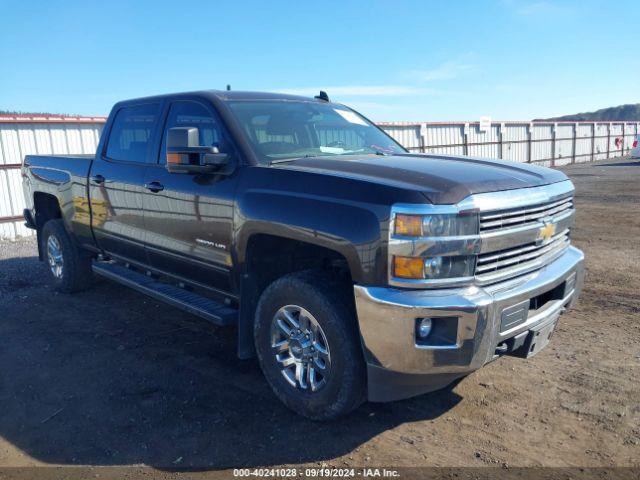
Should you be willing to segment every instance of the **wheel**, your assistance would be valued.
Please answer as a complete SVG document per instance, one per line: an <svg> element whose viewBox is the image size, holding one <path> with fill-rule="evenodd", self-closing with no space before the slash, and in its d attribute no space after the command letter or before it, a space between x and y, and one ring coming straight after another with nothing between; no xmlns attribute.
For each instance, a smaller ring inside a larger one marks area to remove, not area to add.
<svg viewBox="0 0 640 480"><path fill-rule="evenodd" d="M42 230L41 238L44 255L48 266L48 271L55 289L61 292L68 293L76 292L88 287L92 278L91 263L91 257L78 249L64 227L62 220L56 219L47 221Z"/></svg>
<svg viewBox="0 0 640 480"><path fill-rule="evenodd" d="M287 406L298 414L314 420L330 420L350 412L361 404L365 397L366 374L354 312L344 295L344 285L334 283L320 272L308 271L287 275L275 281L265 289L258 303L255 321L254 338L258 359L264 375L278 398Z"/></svg>

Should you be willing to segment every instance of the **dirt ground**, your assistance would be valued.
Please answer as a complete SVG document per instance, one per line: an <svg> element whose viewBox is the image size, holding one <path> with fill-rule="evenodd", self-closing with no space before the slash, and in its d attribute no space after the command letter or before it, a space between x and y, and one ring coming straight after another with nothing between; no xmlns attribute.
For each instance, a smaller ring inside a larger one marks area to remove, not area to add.
<svg viewBox="0 0 640 480"><path fill-rule="evenodd" d="M235 356L235 329L219 329L106 280L83 293L70 296L55 293L43 283L44 266L37 261L34 240L0 244L0 466L65 465L148 465L161 468L216 469L243 466L269 466L302 464L336 466L640 466L640 161L620 160L565 168L576 184L577 223L573 235L574 244L586 251L587 279L579 306L562 317L550 346L530 361L506 356L466 378L454 388L391 404L367 404L345 419L327 424L312 423L287 411L269 390L255 361L240 361Z"/></svg>

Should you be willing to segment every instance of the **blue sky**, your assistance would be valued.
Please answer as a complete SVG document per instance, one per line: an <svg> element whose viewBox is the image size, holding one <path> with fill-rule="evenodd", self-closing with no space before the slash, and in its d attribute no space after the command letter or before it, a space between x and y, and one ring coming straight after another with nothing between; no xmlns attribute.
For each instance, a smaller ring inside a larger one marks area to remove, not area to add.
<svg viewBox="0 0 640 480"><path fill-rule="evenodd" d="M333 99L349 104L374 120L476 120L483 114L498 120L523 120L577 112L640 101L640 8L636 0L600 1L521 0L435 1L247 1L56 1L0 0L0 109L70 113L89 115L107 114L112 104L120 99L170 92L226 87L227 82L236 90L286 91L310 96L323 87Z"/></svg>

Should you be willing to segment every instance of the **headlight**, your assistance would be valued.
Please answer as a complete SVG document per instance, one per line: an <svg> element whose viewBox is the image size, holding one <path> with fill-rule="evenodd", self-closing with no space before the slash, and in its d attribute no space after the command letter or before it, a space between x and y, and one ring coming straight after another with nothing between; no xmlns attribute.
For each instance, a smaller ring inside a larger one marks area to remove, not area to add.
<svg viewBox="0 0 640 480"><path fill-rule="evenodd" d="M476 215L438 214L421 215L401 214L395 215L395 225L394 234L400 236L425 237L458 236L478 234L478 221Z"/></svg>
<svg viewBox="0 0 640 480"><path fill-rule="evenodd" d="M452 213L455 209L446 207L429 209L417 213L393 212L389 251L390 267L390 282L398 284L417 283L449 285L457 282L464 283L469 282L474 275L475 265L480 243L478 214L474 212ZM404 280L417 280L423 282L404 282Z"/></svg>
<svg viewBox="0 0 640 480"><path fill-rule="evenodd" d="M395 277L410 279L440 279L469 277L473 275L475 256L445 256L423 257L412 257L394 256L393 273Z"/></svg>

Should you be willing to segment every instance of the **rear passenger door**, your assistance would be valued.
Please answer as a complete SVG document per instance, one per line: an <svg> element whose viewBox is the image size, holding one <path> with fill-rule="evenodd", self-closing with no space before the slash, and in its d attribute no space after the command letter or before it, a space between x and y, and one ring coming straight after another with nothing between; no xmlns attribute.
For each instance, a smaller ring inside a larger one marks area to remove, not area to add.
<svg viewBox="0 0 640 480"><path fill-rule="evenodd" d="M98 246L108 253L122 259L146 265L148 261L144 244L145 238L145 230L143 210L144 178L150 157L161 106L157 103L144 103L142 104L126 104L116 111L108 131L106 144L93 162L89 177L89 195L91 207L91 223Z"/></svg>
<svg viewBox="0 0 640 480"><path fill-rule="evenodd" d="M194 99L173 101L169 107L163 131L157 163L148 167L145 184L156 187L155 191L147 191L144 198L147 250L151 266L155 269L199 284L222 293L230 293L233 289L231 284L233 217L234 196L238 175L238 169L229 175L209 174L169 173L166 168L166 138L168 129L175 127L196 127L199 132L199 145L204 146L217 146L220 151L229 154L230 162L238 165L238 154L220 119L212 106Z"/></svg>

